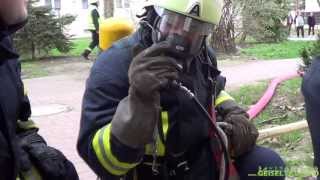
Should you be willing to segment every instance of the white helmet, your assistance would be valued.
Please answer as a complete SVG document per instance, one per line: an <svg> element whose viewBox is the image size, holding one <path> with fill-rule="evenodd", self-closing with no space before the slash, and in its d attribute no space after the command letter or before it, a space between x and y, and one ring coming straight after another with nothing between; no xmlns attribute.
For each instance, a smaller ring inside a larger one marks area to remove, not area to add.
<svg viewBox="0 0 320 180"><path fill-rule="evenodd" d="M142 3L142 7L144 7L153 6L154 4L154 0L144 0L143 5Z"/></svg>
<svg viewBox="0 0 320 180"><path fill-rule="evenodd" d="M89 4L98 3L100 1L98 0L89 0L88 2Z"/></svg>

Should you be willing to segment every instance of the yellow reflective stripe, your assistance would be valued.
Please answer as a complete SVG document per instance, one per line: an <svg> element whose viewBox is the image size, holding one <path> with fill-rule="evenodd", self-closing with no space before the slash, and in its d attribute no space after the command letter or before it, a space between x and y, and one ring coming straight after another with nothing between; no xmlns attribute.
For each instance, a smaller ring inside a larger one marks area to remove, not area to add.
<svg viewBox="0 0 320 180"><path fill-rule="evenodd" d="M161 112L162 126L164 137L164 139L166 139L169 126L169 118L168 113L167 111L163 111Z"/></svg>
<svg viewBox="0 0 320 180"><path fill-rule="evenodd" d="M21 175L23 180L42 180L41 176L37 169L36 169L33 165L29 171L25 171L21 172ZM17 178L17 179L21 179L22 178Z"/></svg>
<svg viewBox="0 0 320 180"><path fill-rule="evenodd" d="M110 142L111 124L110 122L108 125L98 131L95 135L92 142L93 148L96 154L99 161L105 169L106 169L111 173L115 175L121 175L125 174L131 169L138 165L140 163L128 163L120 162L113 154L111 150Z"/></svg>
<svg viewBox="0 0 320 180"><path fill-rule="evenodd" d="M169 123L168 112L166 111L162 111L161 113L162 129L164 136L165 140L166 139L167 133L169 127ZM157 137L156 144L157 152L157 156L164 156L165 154L165 146L162 141L159 135ZM153 153L152 144L147 144L145 147L145 154L148 155L152 155Z"/></svg>
<svg viewBox="0 0 320 180"><path fill-rule="evenodd" d="M97 10L97 11L99 10L95 7L90 6L92 7L89 8L88 17L88 30L96 30L93 22L92 16L92 12L93 10ZM99 25L101 22L101 18L99 18L98 21Z"/></svg>
<svg viewBox="0 0 320 180"><path fill-rule="evenodd" d="M19 120L17 121L17 125L20 129L25 130L32 129L36 129L38 128L34 122L30 119L27 121L23 121Z"/></svg>
<svg viewBox="0 0 320 180"><path fill-rule="evenodd" d="M221 91L218 96L214 103L215 103L215 106L217 106L224 102L225 101L230 100L234 100L234 98L230 96L227 92L223 91Z"/></svg>

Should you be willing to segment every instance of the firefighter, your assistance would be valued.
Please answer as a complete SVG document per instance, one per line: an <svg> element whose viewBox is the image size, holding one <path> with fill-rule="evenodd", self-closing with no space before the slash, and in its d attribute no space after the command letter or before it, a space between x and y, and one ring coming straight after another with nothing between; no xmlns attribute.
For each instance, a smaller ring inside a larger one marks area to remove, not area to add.
<svg viewBox="0 0 320 180"><path fill-rule="evenodd" d="M99 25L100 17L98 9L99 4L99 0L89 0L89 8L88 21L88 25L87 30L90 31L91 35L91 42L87 48L85 49L81 55L87 60L89 60L89 55L93 50L96 46L97 48L99 44Z"/></svg>
<svg viewBox="0 0 320 180"><path fill-rule="evenodd" d="M222 6L220 0L160 0L145 7L146 12L139 16L141 20L139 29L132 35L117 42L99 56L92 69L88 79L83 99L80 131L77 146L80 155L101 179L116 180L120 179L139 180L168 180L201 179L205 180L222 179L284 179L284 173L273 173L284 167L284 163L278 155L270 149L259 147L255 145L258 134L256 127L249 121L247 113L235 103L234 99L224 91L225 78L220 75L213 50L206 45L206 37L211 33L213 26L219 22ZM262 175L259 170L268 171ZM219 118L223 122L215 122Z"/></svg>
<svg viewBox="0 0 320 180"><path fill-rule="evenodd" d="M305 102L306 113L306 117L310 131L313 146L314 156L314 165L318 170L320 167L320 142L319 144L320 135L318 127L320 127L320 120L319 122L320 112L319 110L320 106L320 78L319 80L320 74L320 58L318 55L312 62L312 63L303 77L302 86L302 92L304 96ZM318 178L320 178L319 175Z"/></svg>
<svg viewBox="0 0 320 180"><path fill-rule="evenodd" d="M23 83L20 76L20 64L18 60L19 56L13 47L11 37L18 29L22 28L27 21L27 11L26 7L27 1L23 0L1 0L0 5L0 82L1 86L0 95L0 180L14 180L18 179L27 180L39 180L43 179L48 180L77 180L78 176L74 167L59 150L53 148L47 145L44 139L38 133L38 128L30 118L31 113L30 104L27 96L24 92Z"/></svg>

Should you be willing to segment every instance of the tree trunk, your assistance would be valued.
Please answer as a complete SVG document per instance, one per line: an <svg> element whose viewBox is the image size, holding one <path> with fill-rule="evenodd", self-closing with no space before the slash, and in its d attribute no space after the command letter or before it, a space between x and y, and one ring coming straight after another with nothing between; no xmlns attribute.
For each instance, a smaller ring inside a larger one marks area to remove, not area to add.
<svg viewBox="0 0 320 180"><path fill-rule="evenodd" d="M221 19L219 23L214 30L212 37L212 41L214 48L215 49L221 52L226 53L235 53L236 51L235 37L234 22L233 23L234 17L234 13L231 0L224 0L225 4L223 10Z"/></svg>
<svg viewBox="0 0 320 180"><path fill-rule="evenodd" d="M245 31L243 32L242 32L239 42L239 44L243 44L245 41L247 37L247 32Z"/></svg>
<svg viewBox="0 0 320 180"><path fill-rule="evenodd" d="M104 4L104 16L105 18L112 17L114 13L114 1L112 0L103 0Z"/></svg>
<svg viewBox="0 0 320 180"><path fill-rule="evenodd" d="M33 41L31 43L31 58L33 61L36 57L35 52L36 54L35 50L36 51L35 45Z"/></svg>

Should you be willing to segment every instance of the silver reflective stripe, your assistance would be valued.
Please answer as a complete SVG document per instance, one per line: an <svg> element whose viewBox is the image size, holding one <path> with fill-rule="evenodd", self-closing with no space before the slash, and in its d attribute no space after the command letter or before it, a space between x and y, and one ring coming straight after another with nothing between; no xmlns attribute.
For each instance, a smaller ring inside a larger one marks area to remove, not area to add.
<svg viewBox="0 0 320 180"><path fill-rule="evenodd" d="M107 164L108 163L113 169L126 173L129 169L116 166L108 159L106 153L103 142L103 138L104 132L107 127L106 125L101 131L99 134L99 146L101 150L103 158ZM110 139L108 139L109 142L107 143L110 143ZM110 146L111 148L111 145ZM111 152L111 149L110 150Z"/></svg>

